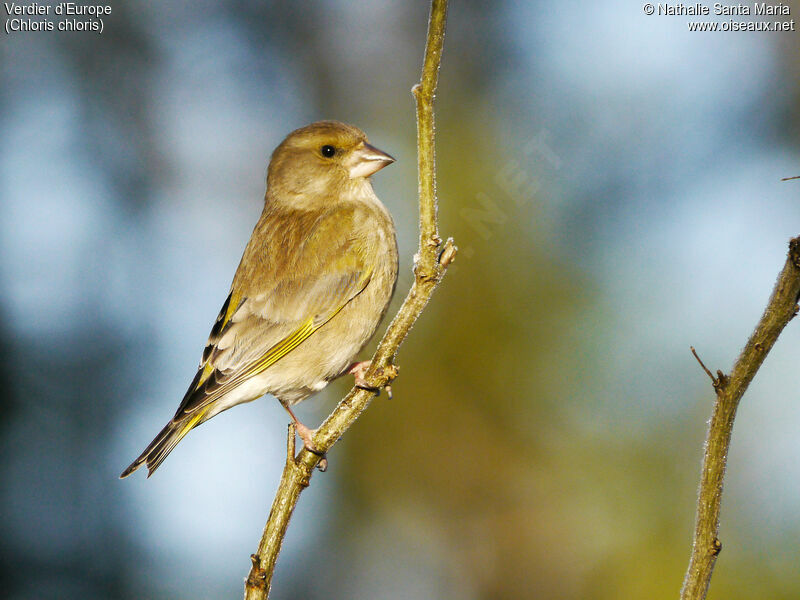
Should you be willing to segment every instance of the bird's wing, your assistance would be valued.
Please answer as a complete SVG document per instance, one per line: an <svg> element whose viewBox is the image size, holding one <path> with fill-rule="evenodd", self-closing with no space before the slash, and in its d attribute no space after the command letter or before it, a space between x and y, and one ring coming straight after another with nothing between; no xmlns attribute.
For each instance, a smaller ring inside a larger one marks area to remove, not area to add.
<svg viewBox="0 0 800 600"><path fill-rule="evenodd" d="M270 264L278 265L281 271L263 279L273 282L265 292L257 293L252 289L246 298L233 291L224 304L213 328L198 371L173 420L184 420L191 415L186 425L187 431L200 422L212 403L252 377L262 372L299 345L335 315L367 286L372 275L375 257L368 252L370 239L356 239L350 227L342 227L341 214L331 215L316 222L299 250ZM289 253L291 244L283 244L270 250Z"/></svg>

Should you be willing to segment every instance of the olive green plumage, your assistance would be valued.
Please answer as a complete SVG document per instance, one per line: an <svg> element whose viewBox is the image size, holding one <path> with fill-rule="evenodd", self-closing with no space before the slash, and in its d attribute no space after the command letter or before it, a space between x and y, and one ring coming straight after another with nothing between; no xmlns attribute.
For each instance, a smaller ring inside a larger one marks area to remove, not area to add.
<svg viewBox="0 0 800 600"><path fill-rule="evenodd" d="M376 197L368 177L394 160L368 143L365 134L354 126L323 120L294 131L276 148L270 160L264 209L242 257L227 298L214 325L196 375L176 413L150 445L120 476L125 477L145 463L151 475L188 431L226 409L271 392L287 408L322 389L329 381L345 373L358 353L371 338L386 311L396 283L398 258L394 224L388 211ZM309 430L300 424L307 444Z"/></svg>

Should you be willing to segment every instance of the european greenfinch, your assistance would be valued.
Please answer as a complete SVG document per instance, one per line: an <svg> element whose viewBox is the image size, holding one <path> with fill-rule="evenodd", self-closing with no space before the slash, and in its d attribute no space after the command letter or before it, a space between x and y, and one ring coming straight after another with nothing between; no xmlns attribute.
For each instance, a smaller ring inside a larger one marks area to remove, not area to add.
<svg viewBox="0 0 800 600"><path fill-rule="evenodd" d="M367 363L351 363L371 338L388 307L397 280L398 256L395 227L388 211L374 193L369 177L395 160L368 143L366 135L357 127L333 121L320 121L291 132L275 150L269 164L264 209L243 254L228 295L212 329L195 376L174 416L143 452L120 476L124 478L146 463L150 476L190 430L229 408L269 393L275 396L290 414L305 445L313 450L312 431L297 420L290 407L325 387L332 380L350 371L360 385Z"/></svg>

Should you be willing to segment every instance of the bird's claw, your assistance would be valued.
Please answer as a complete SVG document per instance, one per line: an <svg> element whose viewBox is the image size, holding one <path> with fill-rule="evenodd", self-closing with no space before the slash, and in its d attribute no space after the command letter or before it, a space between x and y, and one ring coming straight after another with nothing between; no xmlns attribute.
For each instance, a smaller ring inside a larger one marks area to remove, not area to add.
<svg viewBox="0 0 800 600"><path fill-rule="evenodd" d="M381 387L377 387L369 384L363 377L366 372L371 366L371 361L363 361L352 364L347 373L354 375L355 381L355 387L373 392L379 396L382 387L386 389L389 399L393 398L391 385L388 383ZM387 369L389 377L389 381L397 376L398 370L396 366L390 365Z"/></svg>
<svg viewBox="0 0 800 600"><path fill-rule="evenodd" d="M351 364L348 370L348 373L353 375L355 380L355 386L361 389L364 389L372 391L380 391L376 388L368 384L364 378L364 375L371 365L371 361L362 361Z"/></svg>
<svg viewBox="0 0 800 600"><path fill-rule="evenodd" d="M302 440L306 448L311 452L318 455L321 454L321 458L317 464L316 468L321 472L326 472L328 465L328 461L326 455L319 452L316 448L313 442L313 436L317 431L309 428L298 421L295 426L297 433Z"/></svg>
<svg viewBox="0 0 800 600"><path fill-rule="evenodd" d="M308 428L307 426L297 421L295 425L297 434L301 439L308 450L315 453L318 453L315 446L313 442L313 436L317 430Z"/></svg>

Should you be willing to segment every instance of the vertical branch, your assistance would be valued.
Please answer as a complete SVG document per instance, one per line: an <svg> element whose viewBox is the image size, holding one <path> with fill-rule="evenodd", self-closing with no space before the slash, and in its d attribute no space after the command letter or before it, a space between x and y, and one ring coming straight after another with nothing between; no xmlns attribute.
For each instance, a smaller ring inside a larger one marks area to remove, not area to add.
<svg viewBox="0 0 800 600"><path fill-rule="evenodd" d="M446 24L447 4L446 0L433 0L431 10L426 48L420 83L414 86L412 90L416 101L419 186L420 220L420 251L418 267L427 272L433 272L436 258L434 252L424 252L428 248L437 248L441 242L438 234L435 177L434 118L433 106L443 46Z"/></svg>
<svg viewBox="0 0 800 600"><path fill-rule="evenodd" d="M251 555L252 568L246 582L246 599L255 598L266 598L271 585L272 577L279 552L286 532L293 507L296 503L302 490L308 486L308 476L295 463L295 426L293 422L288 427L287 456L281 480L287 482L287 493L276 495L256 554ZM276 550L270 552L271 547Z"/></svg>
<svg viewBox="0 0 800 600"><path fill-rule="evenodd" d="M436 220L433 105L444 38L447 6L447 0L432 0L421 82L412 89L417 103L420 227L420 244L415 269L415 279L401 307L389 326L373 357L371 368L363 375L367 383L377 389L386 386L398 373L393 361L398 349L422 311L453 260L457 250L451 238L442 247ZM303 489L308 486L314 469L333 445L356 420L374 398L374 392L365 389L353 388L316 431L313 438L316 454L304 447L295 457L295 430L290 426L286 463L276 495L256 553L251 556L252 565L245 587L245 600L267 600L275 565L292 514Z"/></svg>
<svg viewBox="0 0 800 600"><path fill-rule="evenodd" d="M739 403L744 393L783 329L798 312L797 302L800 295L800 237L790 240L789 255L776 283L764 313L728 377L718 370L716 379L712 376L716 399L706 441L697 508L695 530L691 556L681 593L681 600L703 600L706 596L716 559L723 546L718 538L721 500L724 477L734 420Z"/></svg>

